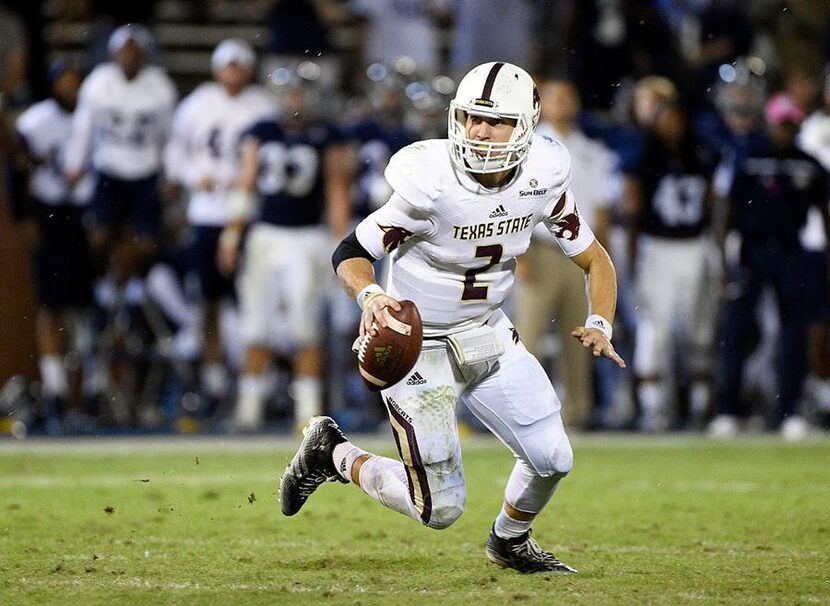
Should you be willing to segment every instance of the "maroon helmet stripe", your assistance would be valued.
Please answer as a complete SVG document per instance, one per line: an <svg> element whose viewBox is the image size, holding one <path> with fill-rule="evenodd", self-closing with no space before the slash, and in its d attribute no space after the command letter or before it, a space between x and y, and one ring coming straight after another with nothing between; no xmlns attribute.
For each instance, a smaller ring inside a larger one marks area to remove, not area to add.
<svg viewBox="0 0 830 606"><path fill-rule="evenodd" d="M430 521L432 507L432 500L428 480L416 439L414 427L387 401L387 411L404 430L412 460L412 467L415 472L422 495L422 509L420 517L425 525ZM408 473L407 475L409 492L412 502L418 505L415 495L415 489ZM403 452L397 432L393 431L399 454L403 460Z"/></svg>
<svg viewBox="0 0 830 606"><path fill-rule="evenodd" d="M485 82L483 90L481 95L481 99L490 100L490 98L497 74L504 65L504 62L498 62L493 65L489 73Z"/></svg>

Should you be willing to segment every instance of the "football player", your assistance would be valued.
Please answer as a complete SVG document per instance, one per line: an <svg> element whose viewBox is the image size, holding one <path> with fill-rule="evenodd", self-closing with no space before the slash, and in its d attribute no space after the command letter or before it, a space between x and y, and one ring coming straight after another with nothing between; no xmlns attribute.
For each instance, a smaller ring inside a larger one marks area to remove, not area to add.
<svg viewBox="0 0 830 606"><path fill-rule="evenodd" d="M72 334L92 300L86 233L83 228L82 217L90 197L92 182L88 176L79 180L74 187L69 185L63 171L64 152L69 140L73 113L75 109L82 76L78 70L63 62L56 62L48 72L52 95L47 99L31 106L16 120L16 131L27 153L31 170L28 189L35 202L32 215L23 225L34 248L34 264L39 306L37 321L37 337L44 406L43 411L48 429L58 429L58 420L65 412L70 393L70 382L64 359L67 349L67 334Z"/></svg>
<svg viewBox="0 0 830 606"><path fill-rule="evenodd" d="M373 332L373 323L387 327L388 309L399 310L399 300L414 300L423 319L423 350L412 371L418 380L404 380L382 391L401 460L373 455L350 443L330 417L314 418L281 481L281 504L284 515L295 515L319 485L326 480L353 482L382 504L437 530L450 526L464 511L466 492L455 413L457 401L463 402L511 451L517 460L506 487L504 504L486 541L486 555L497 564L524 572L576 572L543 549L530 537L530 527L572 467L572 450L562 424L560 401L540 364L525 348L510 321L500 309L513 286L516 258L528 248L533 227L544 223L567 255L586 272L591 315L571 333L596 357L605 356L625 366L610 341L616 303L616 276L611 260L580 215L570 188L570 158L564 146L550 137L534 134L540 113L537 87L525 70L505 62L480 64L463 78L448 111L449 139L420 141L401 150L391 160L385 174L394 192L387 203L361 222L336 250L332 261L346 290L362 308L360 335ZM387 290L376 284L371 262L390 253L393 259Z"/></svg>
<svg viewBox="0 0 830 606"><path fill-rule="evenodd" d="M670 427L673 412L669 405L673 377L675 344L682 342L689 353L683 361L692 424L699 424L709 408L711 373L708 361L711 356L716 300L712 295L710 258L714 258L714 247L707 236L713 196L710 184L716 164L716 155L696 138L680 105L678 91L669 79L650 75L637 83L634 93L635 119L646 134L642 155L624 167L625 181L623 203L629 229L629 261L636 290L635 307L639 309L636 332L634 367L638 382L637 392L640 408L639 428L646 432L663 431Z"/></svg>
<svg viewBox="0 0 830 606"><path fill-rule="evenodd" d="M140 25L125 25L116 29L108 40L108 50L113 60L95 68L83 83L79 95L78 108L73 118L72 135L67 148L65 169L71 184L77 182L90 163L96 174L96 186L91 202L92 227L90 233L90 242L97 273L103 275L112 250L116 252L115 278L122 285L132 276L146 272L150 266L161 222L159 179L162 166L162 152L168 133L177 93L172 81L161 68L146 64L153 43L151 33Z"/></svg>
<svg viewBox="0 0 830 606"><path fill-rule="evenodd" d="M817 208L825 237L830 241L830 214L826 173L818 161L796 147L796 136L805 113L789 94L779 93L772 96L764 108L767 137L747 150L746 156L735 166L728 202L728 211L719 216L719 232L734 230L740 235L740 254L730 272L732 296L725 308L716 392L717 415L708 429L715 437L732 437L737 433L748 411L743 395L743 372L748 344L752 338L752 323L764 288L770 288L774 294L780 322L776 375L777 387L773 423L785 439L800 440L809 435L810 426L800 412L807 362L807 333L808 313L820 295L816 291L820 283L803 245L802 236L811 208Z"/></svg>
<svg viewBox="0 0 830 606"><path fill-rule="evenodd" d="M220 43L213 52L211 63L215 81L203 84L182 101L174 115L172 135L166 151L167 176L184 185L189 191L188 221L193 226L191 250L196 271L199 276L203 308L204 363L202 369L202 381L209 413L226 394L227 380L219 334L220 303L234 296L234 287L231 278L220 273L216 263L219 235L229 219L228 195L240 167L242 134L255 124L275 114L276 106L272 95L259 85L250 84L255 62L255 52L245 40L227 39Z"/></svg>
<svg viewBox="0 0 830 606"><path fill-rule="evenodd" d="M240 179L230 198L230 222L220 235L218 258L222 270L229 274L236 265L243 229L251 224L245 236L244 262L237 285L241 312L241 336L246 346L233 424L240 431L257 429L263 425L268 384L267 372L274 351L291 356L294 376L292 383L296 419L305 419L322 411L322 368L321 341L322 307L325 281L321 279L332 244L331 235L323 221L327 218L333 234L340 237L345 233L349 215L349 190L348 149L338 129L314 116L314 91L297 76L281 73L275 80L288 79L281 85L280 118L257 123L243 137Z"/></svg>

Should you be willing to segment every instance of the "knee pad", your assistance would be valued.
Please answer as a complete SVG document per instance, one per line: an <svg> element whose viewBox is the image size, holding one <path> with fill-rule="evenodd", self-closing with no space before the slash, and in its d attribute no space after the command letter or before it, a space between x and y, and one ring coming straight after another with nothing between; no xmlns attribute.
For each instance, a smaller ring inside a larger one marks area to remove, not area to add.
<svg viewBox="0 0 830 606"><path fill-rule="evenodd" d="M558 444L555 448L536 453L528 453L531 459L530 463L538 475L545 478L552 477L564 477L570 472L573 466L573 452L569 441L565 440L563 443Z"/></svg>
<svg viewBox="0 0 830 606"><path fill-rule="evenodd" d="M425 525L432 529L441 530L447 528L460 518L463 513L466 501L466 492L463 486L445 490L433 495L432 511Z"/></svg>

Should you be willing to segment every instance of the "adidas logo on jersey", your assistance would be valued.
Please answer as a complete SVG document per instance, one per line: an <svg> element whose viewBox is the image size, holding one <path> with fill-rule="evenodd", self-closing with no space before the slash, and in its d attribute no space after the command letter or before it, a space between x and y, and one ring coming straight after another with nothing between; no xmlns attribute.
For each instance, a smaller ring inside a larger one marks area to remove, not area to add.
<svg viewBox="0 0 830 606"><path fill-rule="evenodd" d="M417 385L422 385L427 383L426 378L425 380L419 372L414 372L409 378L406 383L406 384L410 386Z"/></svg>
<svg viewBox="0 0 830 606"><path fill-rule="evenodd" d="M503 205L500 204L494 211L490 213L489 217L492 218L503 217L508 215L508 213L505 209Z"/></svg>

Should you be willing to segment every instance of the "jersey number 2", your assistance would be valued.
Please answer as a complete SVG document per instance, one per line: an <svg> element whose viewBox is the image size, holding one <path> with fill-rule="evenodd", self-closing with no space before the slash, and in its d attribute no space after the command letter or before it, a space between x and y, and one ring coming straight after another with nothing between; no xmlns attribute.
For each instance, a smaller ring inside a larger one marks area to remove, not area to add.
<svg viewBox="0 0 830 606"><path fill-rule="evenodd" d="M461 301L469 301L486 300L488 295L489 286L485 285L476 286L476 280L477 274L486 272L500 262L503 252L503 246L500 244L491 245L477 246L475 250L475 258L489 258L490 262L483 267L469 270L465 273L464 288Z"/></svg>

